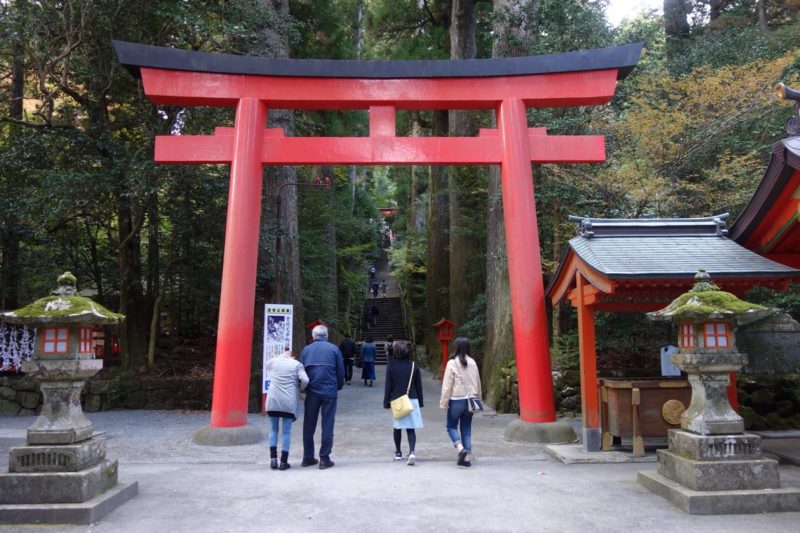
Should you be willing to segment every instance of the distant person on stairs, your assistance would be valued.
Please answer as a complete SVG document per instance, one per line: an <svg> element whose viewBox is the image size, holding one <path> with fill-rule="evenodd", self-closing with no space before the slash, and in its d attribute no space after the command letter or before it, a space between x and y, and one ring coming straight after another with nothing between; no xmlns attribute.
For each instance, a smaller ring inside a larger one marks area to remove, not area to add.
<svg viewBox="0 0 800 533"><path fill-rule="evenodd" d="M353 368L354 358L357 350L355 342L352 339L350 334L346 333L344 338L340 343L339 348L344 358L345 374L345 383L350 386L351 383Z"/></svg>
<svg viewBox="0 0 800 533"><path fill-rule="evenodd" d="M377 281L373 281L371 284L371 289L373 297L373 298L377 298L379 290L379 285Z"/></svg>
<svg viewBox="0 0 800 533"><path fill-rule="evenodd" d="M376 327L377 323L377 319L380 313L379 309L376 305L372 304L370 308L371 325Z"/></svg>
<svg viewBox="0 0 800 533"><path fill-rule="evenodd" d="M375 369L376 353L376 348L373 342L373 339L370 335L361 346L360 359L362 366L362 377L365 385L371 387L376 377Z"/></svg>
<svg viewBox="0 0 800 533"><path fill-rule="evenodd" d="M407 458L407 464L412 467L415 463L416 429L424 428L420 409L424 406L423 397L423 391L420 368L411 361L408 341L395 341L392 346L393 357L389 359L386 372L385 392L383 404L386 409L390 408L390 402L407 393L414 408L412 412L399 419L393 419L393 434L395 446L395 461L401 461L403 457L401 448L402 430L406 429L409 447L409 452Z"/></svg>
<svg viewBox="0 0 800 533"><path fill-rule="evenodd" d="M382 280L380 286L380 288L382 292L382 296L386 298L388 286L385 280Z"/></svg>
<svg viewBox="0 0 800 533"><path fill-rule="evenodd" d="M334 427L338 393L344 385L344 368L343 357L337 346L328 341L328 328L322 324L312 329L313 342L305 347L301 353L300 362L304 365L309 378L309 383L304 404L305 408L303 426L303 445L304 449L302 466L306 467L319 464L319 469L325 469L335 466L330 457L333 445ZM320 413L321 413L321 445L319 451L319 462L315 457L314 435Z"/></svg>

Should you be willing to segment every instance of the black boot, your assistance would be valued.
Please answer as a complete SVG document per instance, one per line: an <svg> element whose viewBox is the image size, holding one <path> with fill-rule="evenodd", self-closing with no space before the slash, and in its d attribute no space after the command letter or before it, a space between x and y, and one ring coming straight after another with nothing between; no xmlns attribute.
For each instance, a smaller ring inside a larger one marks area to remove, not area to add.
<svg viewBox="0 0 800 533"><path fill-rule="evenodd" d="M277 453L277 447L270 447L270 468L274 470L278 468Z"/></svg>
<svg viewBox="0 0 800 533"><path fill-rule="evenodd" d="M282 451L281 453L279 470L286 470L290 468L291 468L291 466L288 462L288 451Z"/></svg>

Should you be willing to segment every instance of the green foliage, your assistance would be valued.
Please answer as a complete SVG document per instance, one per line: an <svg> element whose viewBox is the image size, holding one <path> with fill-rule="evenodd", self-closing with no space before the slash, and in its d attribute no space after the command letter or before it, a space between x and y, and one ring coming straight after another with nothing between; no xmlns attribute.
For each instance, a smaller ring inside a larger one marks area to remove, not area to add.
<svg viewBox="0 0 800 533"><path fill-rule="evenodd" d="M580 365L578 330L571 330L555 338L550 352L553 366L561 371L578 369Z"/></svg>
<svg viewBox="0 0 800 533"><path fill-rule="evenodd" d="M789 314L796 320L800 320L800 285L793 283L786 292L780 292L764 287L756 287L750 291L745 296L745 300L756 303L768 308L777 308L784 312Z"/></svg>

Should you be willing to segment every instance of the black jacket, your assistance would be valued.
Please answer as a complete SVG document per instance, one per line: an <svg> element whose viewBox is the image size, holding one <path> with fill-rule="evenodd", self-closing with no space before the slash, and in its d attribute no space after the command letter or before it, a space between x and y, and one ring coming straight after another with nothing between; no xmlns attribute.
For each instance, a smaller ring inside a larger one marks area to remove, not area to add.
<svg viewBox="0 0 800 533"><path fill-rule="evenodd" d="M384 405L385 409L390 407L390 401L395 399L405 394L408 386L412 363L410 360L406 360L390 359L387 367L385 385ZM409 392L409 397L418 399L420 407L424 407L423 396L423 390L419 365L414 365L414 375Z"/></svg>
<svg viewBox="0 0 800 533"><path fill-rule="evenodd" d="M353 359L355 355L357 350L355 342L349 338L345 338L339 343L339 348L343 355L345 359Z"/></svg>

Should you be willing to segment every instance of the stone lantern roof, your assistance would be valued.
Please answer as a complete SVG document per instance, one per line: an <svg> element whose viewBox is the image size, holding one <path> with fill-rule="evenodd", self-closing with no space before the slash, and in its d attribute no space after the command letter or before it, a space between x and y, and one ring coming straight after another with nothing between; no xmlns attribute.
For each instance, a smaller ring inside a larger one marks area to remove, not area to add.
<svg viewBox="0 0 800 533"><path fill-rule="evenodd" d="M58 287L51 295L40 299L22 308L0 314L0 318L8 323L28 325L47 324L62 324L77 323L91 325L109 325L118 324L124 319L124 315L112 312L101 305L86 297L81 296L76 289L76 277L68 271L57 278Z"/></svg>
<svg viewBox="0 0 800 533"><path fill-rule="evenodd" d="M738 326L756 321L773 314L773 310L762 306L741 300L733 294L722 290L710 280L709 274L703 270L699 270L695 277L696 282L694 287L674 300L666 308L646 314L653 320L671 321L683 323L698 323L713 320L719 320L731 323Z"/></svg>

